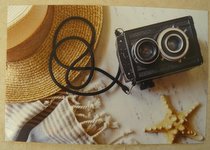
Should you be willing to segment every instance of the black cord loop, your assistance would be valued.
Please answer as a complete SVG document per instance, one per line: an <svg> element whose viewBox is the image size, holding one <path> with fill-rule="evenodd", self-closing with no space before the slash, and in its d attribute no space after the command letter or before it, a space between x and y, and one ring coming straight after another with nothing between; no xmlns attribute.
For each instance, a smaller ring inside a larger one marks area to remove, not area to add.
<svg viewBox="0 0 210 150"><path fill-rule="evenodd" d="M53 42L52 44L53 46L52 51L49 58L49 72L53 82L59 87L63 90L64 90L70 93L82 96L92 96L100 94L105 92L109 90L113 85L117 83L126 94L129 94L129 88L121 83L119 80L120 74L121 76L120 68L118 68L118 71L116 76L114 77L105 71L97 67L95 67L95 60L93 50L96 39L96 30L92 23L88 20L82 17L77 16L73 16L66 19L61 22L55 31L53 38ZM87 48L81 55L68 66L60 61L57 55L57 51L60 46L68 41L72 41L70 40L76 40L84 44ZM88 41L81 37L75 36L68 36L58 41L57 40L59 33L63 26L67 23L72 21L74 20L78 20L84 22L90 29L92 33L90 44ZM112 82L106 87L105 88L98 91L88 92L81 92L81 89L85 88L91 81L93 77L94 71L97 71L103 74L112 80ZM84 83L78 86L73 85L69 79L72 71L89 71L88 77ZM52 66L53 62L53 60L60 66L66 69L65 79L66 85L66 86L62 85L55 77ZM81 61L84 57L88 55L89 53L90 59L90 65L92 66L80 67L75 67L77 63Z"/></svg>

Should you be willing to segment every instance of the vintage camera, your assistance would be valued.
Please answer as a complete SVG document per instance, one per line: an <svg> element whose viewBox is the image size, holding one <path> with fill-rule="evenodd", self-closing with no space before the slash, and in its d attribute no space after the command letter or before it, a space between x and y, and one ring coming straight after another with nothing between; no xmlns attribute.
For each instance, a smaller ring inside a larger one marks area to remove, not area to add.
<svg viewBox="0 0 210 150"><path fill-rule="evenodd" d="M117 54L120 65L121 71L126 82L132 81L133 85L137 84L140 85L140 89L144 89L149 88L154 86L154 82L152 80L157 78L187 70L196 66L202 64L203 60L201 54L199 45L195 29L193 19L191 16L184 17L155 24L143 27L125 31L119 28L115 30L116 40Z"/></svg>

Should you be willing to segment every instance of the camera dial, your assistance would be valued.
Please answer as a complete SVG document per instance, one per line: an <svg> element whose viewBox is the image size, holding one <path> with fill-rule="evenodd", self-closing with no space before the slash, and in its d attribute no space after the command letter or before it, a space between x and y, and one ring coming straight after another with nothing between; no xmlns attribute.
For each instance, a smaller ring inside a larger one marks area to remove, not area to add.
<svg viewBox="0 0 210 150"><path fill-rule="evenodd" d="M135 62L145 64L150 64L154 62L158 58L159 54L158 45L157 47L157 42L151 38L143 38L141 39L134 44L131 51L132 57L133 58Z"/></svg>
<svg viewBox="0 0 210 150"><path fill-rule="evenodd" d="M185 56L189 48L189 43L187 35L181 29L175 28L168 28L164 30L159 34L159 35L157 39L158 45L159 48L161 53L164 58L170 61L173 61L178 60Z"/></svg>

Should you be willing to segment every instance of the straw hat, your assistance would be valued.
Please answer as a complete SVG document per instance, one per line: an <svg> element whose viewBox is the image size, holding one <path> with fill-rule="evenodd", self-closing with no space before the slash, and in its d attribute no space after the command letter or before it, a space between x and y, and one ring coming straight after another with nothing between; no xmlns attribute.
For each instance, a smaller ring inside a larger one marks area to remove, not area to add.
<svg viewBox="0 0 210 150"><path fill-rule="evenodd" d="M100 32L102 27L103 14L101 6L78 6L74 5L70 6L31 6L28 5L24 6L10 6L8 10L8 19L7 23L8 37L7 61L6 80L6 92L7 102L27 102L36 100L47 97L61 90L53 83L49 74L48 67L49 56L52 50L52 40L55 29L61 21L71 16L80 16L89 20L94 26L96 30L96 41L95 48L98 41ZM78 41L69 41L59 47L58 57L64 64L69 64L84 52L86 49L85 45ZM87 25L80 21L73 21L64 26L58 37L59 40L67 36L80 36L90 42L91 36L91 31ZM65 69L62 68L54 63L53 68L56 77L64 84L64 79ZM79 66L85 66L88 62L90 58L86 57L79 63ZM74 71L70 79L72 82L79 74L79 72Z"/></svg>

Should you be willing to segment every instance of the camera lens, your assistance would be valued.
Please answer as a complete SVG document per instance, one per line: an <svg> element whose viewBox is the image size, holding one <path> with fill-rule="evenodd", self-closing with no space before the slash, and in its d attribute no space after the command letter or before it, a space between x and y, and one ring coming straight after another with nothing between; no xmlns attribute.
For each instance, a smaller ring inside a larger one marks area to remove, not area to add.
<svg viewBox="0 0 210 150"><path fill-rule="evenodd" d="M163 57L170 61L173 61L181 59L183 57L184 57L188 50L189 46L189 42L186 34L181 30L177 28L170 28L163 30L159 35L157 41L158 41L158 45L160 49L160 51Z"/></svg>
<svg viewBox="0 0 210 150"><path fill-rule="evenodd" d="M175 53L181 50L183 46L183 41L181 37L175 34L173 35L168 36L166 40L166 44L165 44L167 49L173 53Z"/></svg>
<svg viewBox="0 0 210 150"><path fill-rule="evenodd" d="M140 40L135 43L132 48L132 54L133 58L137 63L150 64L154 62L157 58L159 55L158 47L156 42L153 39L149 38L144 38Z"/></svg>
<svg viewBox="0 0 210 150"><path fill-rule="evenodd" d="M151 61L154 57L156 53L157 49L156 51L156 47L151 43L149 42L146 42L142 43L142 44L138 46L137 50L137 54L142 60L147 61Z"/></svg>

